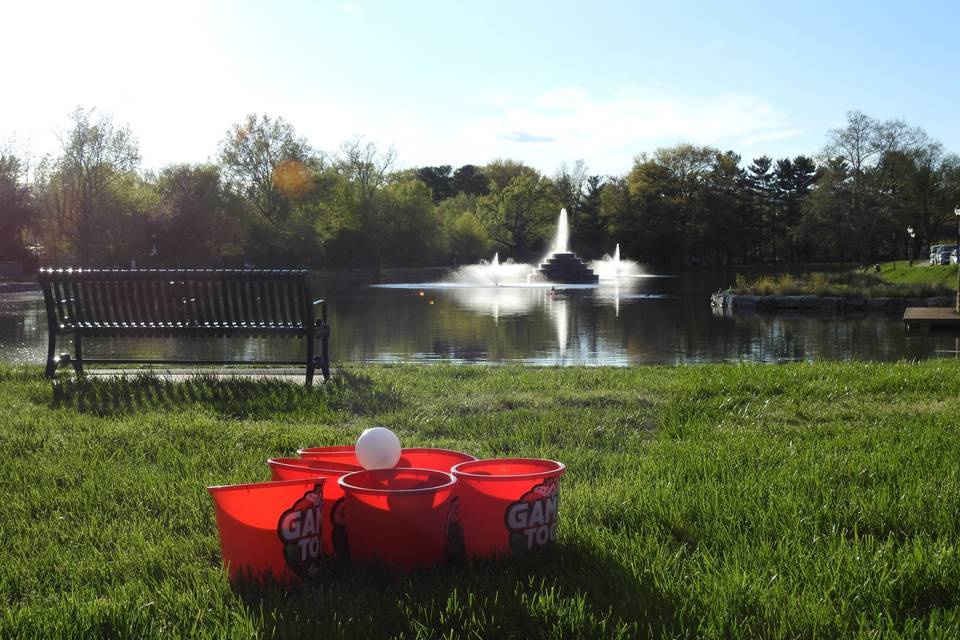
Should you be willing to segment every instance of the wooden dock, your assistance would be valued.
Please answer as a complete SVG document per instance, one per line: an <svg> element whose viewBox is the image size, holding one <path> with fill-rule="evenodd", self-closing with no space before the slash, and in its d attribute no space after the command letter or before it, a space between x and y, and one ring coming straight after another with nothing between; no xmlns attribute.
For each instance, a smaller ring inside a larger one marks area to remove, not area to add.
<svg viewBox="0 0 960 640"><path fill-rule="evenodd" d="M903 318L907 330L916 331L927 331L935 329L960 330L960 316L954 308L938 307L909 307L905 309Z"/></svg>

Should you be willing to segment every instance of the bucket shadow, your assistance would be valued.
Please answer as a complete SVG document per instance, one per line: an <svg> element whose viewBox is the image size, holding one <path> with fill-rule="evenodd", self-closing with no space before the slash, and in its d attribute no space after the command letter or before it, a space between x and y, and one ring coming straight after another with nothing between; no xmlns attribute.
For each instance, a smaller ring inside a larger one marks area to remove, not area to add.
<svg viewBox="0 0 960 640"><path fill-rule="evenodd" d="M234 418L265 418L282 414L324 411L345 411L357 414L375 413L399 408L402 404L400 394L388 384L376 382L364 375L341 371L334 378L313 388L281 380L232 378L221 378L213 376L195 376L178 382L147 374L101 378L88 376L63 379L53 382L52 397L34 398L57 409L66 408L102 417L111 417L149 411L164 411L194 407L210 409L222 416Z"/></svg>
<svg viewBox="0 0 960 640"><path fill-rule="evenodd" d="M234 590L252 616L260 619L264 634L280 637L391 637L410 634L427 637L626 637L676 635L681 633L677 604L657 589L651 577L635 574L618 562L582 545L562 544L531 557L512 557L411 572L359 565L343 560L331 560L325 565L318 582L291 588L250 584L234 586Z"/></svg>

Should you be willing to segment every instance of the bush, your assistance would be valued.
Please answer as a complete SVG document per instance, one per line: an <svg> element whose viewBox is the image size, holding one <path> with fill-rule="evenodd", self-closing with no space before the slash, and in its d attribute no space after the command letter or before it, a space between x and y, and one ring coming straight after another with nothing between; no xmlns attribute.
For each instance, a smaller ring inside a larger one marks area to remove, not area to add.
<svg viewBox="0 0 960 640"><path fill-rule="evenodd" d="M948 295L953 292L939 283L928 283L891 284L873 274L853 271L838 273L822 273L818 272L797 276L791 274L771 275L762 275L750 281L740 273L736 277L731 293L757 295L813 295L822 296L875 298L880 297L907 298L919 298Z"/></svg>

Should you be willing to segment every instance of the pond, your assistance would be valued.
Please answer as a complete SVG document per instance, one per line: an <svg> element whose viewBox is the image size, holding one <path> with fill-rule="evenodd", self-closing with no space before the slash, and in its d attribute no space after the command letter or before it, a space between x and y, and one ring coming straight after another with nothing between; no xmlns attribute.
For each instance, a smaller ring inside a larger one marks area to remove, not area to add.
<svg viewBox="0 0 960 640"><path fill-rule="evenodd" d="M676 364L747 361L770 362L823 359L892 360L958 356L960 338L951 334L906 334L899 313L846 315L802 312L723 316L710 307L709 294L732 283L735 272L700 271L632 278L628 283L578 287L458 286L443 282L442 270L396 272L376 277L358 274L318 277L313 284L315 297L327 298L332 329L331 354L335 362L405 362L521 363L535 365L597 365ZM91 340L83 347L89 358L108 353L118 357L217 358L301 358L303 343L293 339L231 339L203 340L187 339ZM39 291L22 293L0 293L0 361L11 363L43 363L46 347L46 321Z"/></svg>

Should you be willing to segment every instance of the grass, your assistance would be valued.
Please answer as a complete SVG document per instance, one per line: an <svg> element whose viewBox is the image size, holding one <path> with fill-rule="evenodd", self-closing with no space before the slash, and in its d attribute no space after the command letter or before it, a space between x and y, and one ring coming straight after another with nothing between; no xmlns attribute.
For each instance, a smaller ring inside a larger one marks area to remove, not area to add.
<svg viewBox="0 0 960 640"><path fill-rule="evenodd" d="M635 638L957 637L960 633L960 403L960 362L942 360L911 364L824 363L759 366L528 369L511 367L398 366L350 369L322 392L279 383L199 380L177 385L150 378L48 383L34 370L0 368L0 535L0 638L179 637L427 638L454 637ZM319 583L297 591L234 591L222 571L208 485L267 479L266 457L292 454L302 446L350 443L362 429L375 423L391 427L407 445L444 446L483 456L519 455L557 458L566 463L558 545L546 555L404 574L334 564Z"/></svg>
<svg viewBox="0 0 960 640"><path fill-rule="evenodd" d="M895 284L927 284L939 286L954 293L957 287L957 265L930 266L927 262L916 261L911 267L905 260L894 263L890 262L882 264L879 276L885 281Z"/></svg>
<svg viewBox="0 0 960 640"><path fill-rule="evenodd" d="M866 298L919 298L950 295L951 290L946 281L925 279L921 276L911 279L907 277L897 280L900 275L885 267L879 274L857 271L830 273L810 273L799 276L790 274L774 275L762 275L750 280L742 275L737 275L734 287L730 291L738 294L761 295L809 295L851 298L855 297ZM904 262L900 268L905 272L908 268ZM919 271L922 267L912 267ZM957 273L953 270L954 280Z"/></svg>

